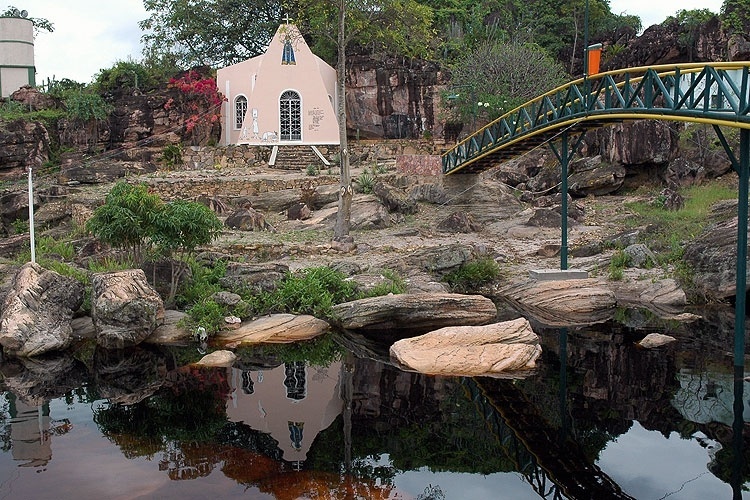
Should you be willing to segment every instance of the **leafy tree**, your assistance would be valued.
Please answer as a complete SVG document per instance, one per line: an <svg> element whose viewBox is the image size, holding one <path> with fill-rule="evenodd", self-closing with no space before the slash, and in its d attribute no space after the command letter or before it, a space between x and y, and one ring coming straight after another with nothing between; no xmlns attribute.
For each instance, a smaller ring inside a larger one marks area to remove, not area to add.
<svg viewBox="0 0 750 500"><path fill-rule="evenodd" d="M144 0L144 6L150 17L138 23L144 33L141 39L144 45L144 52L150 60L157 60L166 55L175 65L185 68L200 66L223 67L263 53L282 18L283 2L278 0Z"/></svg>
<svg viewBox="0 0 750 500"><path fill-rule="evenodd" d="M338 241L349 238L353 190L350 171L346 124L346 95L345 74L347 49L356 40L357 45L383 51L400 50L403 55L419 55L429 43L430 9L426 9L413 0L300 0L297 5L299 9L300 28L305 32L317 34L319 43L335 44L337 60L337 92L339 96L337 115L339 125L340 153L340 193L337 219L334 228L334 240ZM397 25L404 28L396 30Z"/></svg>
<svg viewBox="0 0 750 500"><path fill-rule="evenodd" d="M750 1L746 0L725 0L722 5L720 15L723 29L730 34L747 34L750 30Z"/></svg>
<svg viewBox="0 0 750 500"><path fill-rule="evenodd" d="M165 302L173 304L178 284L187 267L186 263L194 254L198 246L208 244L219 236L223 227L213 211L200 203L181 200L175 200L165 205L154 220L153 233L153 240L163 255L170 257L171 264L171 272L170 293Z"/></svg>
<svg viewBox="0 0 750 500"><path fill-rule="evenodd" d="M126 61L117 61L112 67L100 70L95 77L93 85L94 89L99 93L105 95L110 94L127 92L132 94L149 91L157 87L162 83L163 76L144 64L128 58Z"/></svg>
<svg viewBox="0 0 750 500"><path fill-rule="evenodd" d="M681 9L673 16L668 17L662 24L672 26L675 22L679 27L678 43L681 47L687 49L688 53L688 58L692 60L694 46L699 34L700 28L711 19L717 15L707 9L697 9L687 10Z"/></svg>
<svg viewBox="0 0 750 500"><path fill-rule="evenodd" d="M475 51L462 57L456 64L453 70L452 81L467 90L451 95L453 99L446 103L446 107L456 112L458 120L466 122L469 117L477 117L491 120L535 97L565 82L568 78L563 67L538 46L533 44L510 43L489 41L484 43ZM477 116L482 112L485 116ZM482 103L480 108L477 103Z"/></svg>
<svg viewBox="0 0 750 500"><path fill-rule="evenodd" d="M154 231L154 225L157 217L162 207L162 202L158 196L149 192L146 184L132 185L123 180L115 184L107 196L104 204L96 209L92 217L87 223L87 229L102 241L115 247L129 251L134 261L142 264L144 246L150 243L150 238Z"/></svg>

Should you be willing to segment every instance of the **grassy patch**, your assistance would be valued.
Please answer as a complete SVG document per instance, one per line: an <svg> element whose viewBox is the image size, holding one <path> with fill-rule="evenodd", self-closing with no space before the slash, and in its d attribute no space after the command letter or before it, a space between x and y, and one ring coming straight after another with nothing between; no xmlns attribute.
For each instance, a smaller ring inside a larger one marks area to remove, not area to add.
<svg viewBox="0 0 750 500"><path fill-rule="evenodd" d="M472 291L491 282L500 276L500 268L496 261L490 257L486 257L466 262L457 269L445 275L444 279L454 291L464 293Z"/></svg>

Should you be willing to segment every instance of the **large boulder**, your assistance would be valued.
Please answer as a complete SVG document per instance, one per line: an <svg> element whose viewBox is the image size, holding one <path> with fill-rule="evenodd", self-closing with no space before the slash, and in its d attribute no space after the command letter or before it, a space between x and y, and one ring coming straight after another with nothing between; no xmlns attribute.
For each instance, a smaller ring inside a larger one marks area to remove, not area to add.
<svg viewBox="0 0 750 500"><path fill-rule="evenodd" d="M144 272L140 268L106 273L95 273L92 278L92 309L91 314L97 334L97 344L108 349L117 349L137 345L150 335L163 321L165 312L162 298L147 282Z"/></svg>
<svg viewBox="0 0 750 500"><path fill-rule="evenodd" d="M497 315L495 304L489 299L480 295L467 295L444 293L415 293L374 297L338 304L332 308L338 323L342 328L356 330L424 330L448 326L481 325L494 321Z"/></svg>
<svg viewBox="0 0 750 500"><path fill-rule="evenodd" d="M7 354L17 356L34 356L67 348L72 341L72 332L71 321L73 314L82 304L84 288L80 282L72 278L62 276L53 271L47 270L35 263L27 263L18 272L0 310L0 343Z"/></svg>
<svg viewBox="0 0 750 500"><path fill-rule="evenodd" d="M615 294L592 279L571 279L569 280L531 280L511 284L499 290L500 297L511 304L516 309L524 312L542 324L553 327L563 327L604 322L612 318L615 312L616 302Z"/></svg>
<svg viewBox="0 0 750 500"><path fill-rule="evenodd" d="M328 331L330 327L326 321L308 315L274 314L244 323L235 329L222 331L217 334L215 338L223 343L240 344L271 343L290 343L314 338Z"/></svg>
<svg viewBox="0 0 750 500"><path fill-rule="evenodd" d="M568 178L568 189L571 194L575 196L584 197L590 195L600 196L613 193L619 189L623 184L626 173L625 168L620 165L607 163L603 162L601 156L599 155L575 163L572 167L573 172Z"/></svg>
<svg viewBox="0 0 750 500"><path fill-rule="evenodd" d="M700 235L686 245L683 258L692 268L694 272L693 282L699 292L710 300L721 301L728 299L736 295L736 274L738 220L736 216L732 218L707 226ZM728 203L718 210L731 210L736 205L732 203L730 207Z"/></svg>
<svg viewBox="0 0 750 500"><path fill-rule="evenodd" d="M391 358L405 368L432 375L459 376L516 376L534 369L541 350L538 337L533 331L527 319L521 318L513 320L481 326L446 327L420 336L399 340L390 347Z"/></svg>

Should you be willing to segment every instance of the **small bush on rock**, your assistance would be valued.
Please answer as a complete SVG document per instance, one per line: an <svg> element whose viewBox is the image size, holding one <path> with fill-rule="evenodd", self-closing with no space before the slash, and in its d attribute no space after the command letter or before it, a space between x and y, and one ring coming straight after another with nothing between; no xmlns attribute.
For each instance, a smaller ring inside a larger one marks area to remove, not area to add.
<svg viewBox="0 0 750 500"><path fill-rule="evenodd" d="M500 274L500 268L496 261L490 257L486 257L466 262L457 269L445 275L444 279L454 291L464 293L474 290L495 280Z"/></svg>

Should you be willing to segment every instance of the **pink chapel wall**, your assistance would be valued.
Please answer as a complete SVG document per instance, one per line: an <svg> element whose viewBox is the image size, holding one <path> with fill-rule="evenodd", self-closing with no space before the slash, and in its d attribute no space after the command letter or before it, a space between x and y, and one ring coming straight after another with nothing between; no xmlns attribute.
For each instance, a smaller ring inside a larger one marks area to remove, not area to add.
<svg viewBox="0 0 750 500"><path fill-rule="evenodd" d="M228 98L223 107L223 129L221 141L222 145L237 144L264 145L284 144L305 145L339 144L338 126L335 112L336 100L336 71L321 59L313 54L294 25L289 24L280 26L265 54L219 70L217 74L217 87ZM301 140L280 140L279 99L285 91L295 91L301 98ZM247 112L241 127L236 127L234 113L237 96L247 97ZM289 40L294 51L295 64L282 64L285 38Z"/></svg>

